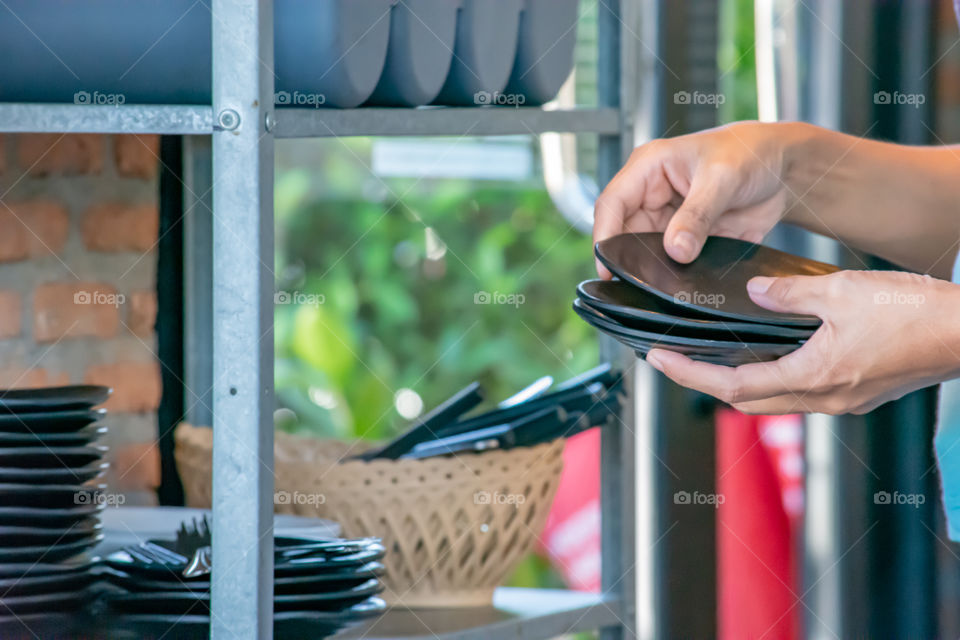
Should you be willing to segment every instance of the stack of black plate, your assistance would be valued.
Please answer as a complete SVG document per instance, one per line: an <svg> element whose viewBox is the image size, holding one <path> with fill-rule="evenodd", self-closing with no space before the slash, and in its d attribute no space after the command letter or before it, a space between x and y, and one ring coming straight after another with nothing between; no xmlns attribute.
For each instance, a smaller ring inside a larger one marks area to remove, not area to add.
<svg viewBox="0 0 960 640"><path fill-rule="evenodd" d="M99 515L105 503L99 493L100 487L90 483L105 472L107 465L102 459L106 449L94 443L107 430L96 423L106 412L92 408L106 400L110 393L107 387L79 385L49 388L0 391L0 635L6 635L7 625L22 625L29 621L42 621L77 609L84 603L94 561L83 553L103 539Z"/></svg>
<svg viewBox="0 0 960 640"><path fill-rule="evenodd" d="M387 606L377 595L383 588L379 578L384 568L380 561L386 551L378 538L330 539L277 536L275 540L274 617L274 635L279 638L323 637L370 616L382 613ZM111 612L112 637L205 637L209 636L211 575L207 572L191 578L189 567L197 568L197 557L179 553L177 541L154 540L118 551L106 557L103 577L117 588L106 592L103 597Z"/></svg>
<svg viewBox="0 0 960 640"><path fill-rule="evenodd" d="M600 262L617 277L611 281L587 280L578 286L574 309L581 318L644 356L654 347L682 353L696 360L725 365L774 360L797 349L820 326L820 320L813 316L777 313L758 306L749 298L746 283L754 276L824 275L837 271L837 267L743 241L720 237L708 238L698 258L688 265L675 262L664 251L662 233L621 234L597 243L594 251Z"/></svg>

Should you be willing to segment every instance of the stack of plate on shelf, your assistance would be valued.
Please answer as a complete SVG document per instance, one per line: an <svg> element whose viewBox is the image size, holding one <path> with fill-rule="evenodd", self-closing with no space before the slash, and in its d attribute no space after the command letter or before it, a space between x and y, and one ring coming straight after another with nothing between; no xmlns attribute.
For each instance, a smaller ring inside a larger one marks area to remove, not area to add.
<svg viewBox="0 0 960 640"><path fill-rule="evenodd" d="M653 348L671 350L701 361L730 366L777 359L799 348L818 328L820 320L813 316L778 313L760 307L751 300L746 289L747 281L756 276L825 275L839 270L835 266L814 261L760 245L722 237L709 237L698 258L688 265L675 262L664 251L662 233L635 233L616 236L596 243L595 253L599 261L617 277L611 281L589 280L578 285L574 310L585 321L633 349L643 358Z"/></svg>
<svg viewBox="0 0 960 640"><path fill-rule="evenodd" d="M84 603L94 561L83 553L97 544L103 537L99 514L106 503L99 494L100 486L90 483L105 472L108 463L101 461L107 449L94 443L107 429L97 424L106 411L92 408L108 399L110 388L90 385L0 391L0 635L5 635L6 624L23 625L29 621L76 610Z"/></svg>
<svg viewBox="0 0 960 640"><path fill-rule="evenodd" d="M159 637L167 633L176 638L208 636L210 627L211 553L209 529L205 522L182 528L176 540L154 540L127 547L106 557L103 577L114 586L104 592L104 600L110 611L110 626L117 630L113 637ZM277 638L323 637L386 610L385 602L376 596L384 589L378 577L383 573L384 547L377 538L344 539L297 536L276 536L274 542L274 633Z"/></svg>

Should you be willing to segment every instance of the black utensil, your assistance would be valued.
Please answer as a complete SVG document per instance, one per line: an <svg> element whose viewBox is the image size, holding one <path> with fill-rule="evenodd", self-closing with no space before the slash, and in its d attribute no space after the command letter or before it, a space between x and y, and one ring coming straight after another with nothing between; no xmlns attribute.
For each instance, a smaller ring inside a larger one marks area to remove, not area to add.
<svg viewBox="0 0 960 640"><path fill-rule="evenodd" d="M423 443L417 446L405 457L419 459L441 455L447 455L464 452L473 452L496 448L509 448L517 444L518 439L523 440L523 436L516 435L527 430L558 429L558 425L562 425L567 414L557 406L546 408L519 419L512 423L501 424L469 431Z"/></svg>
<svg viewBox="0 0 960 640"><path fill-rule="evenodd" d="M364 453L356 457L363 460L370 460L378 458L387 459L396 459L413 448L417 444L434 438L439 430L482 402L483 398L481 387L478 382L473 382L417 421L414 426L401 435L382 447Z"/></svg>
<svg viewBox="0 0 960 640"><path fill-rule="evenodd" d="M85 409L101 404L107 400L112 391L110 388L97 385L67 385L69 386L50 387L31 389L14 389L0 390L0 411L9 413L55 411Z"/></svg>
<svg viewBox="0 0 960 640"><path fill-rule="evenodd" d="M708 237L697 259L688 264L676 263L663 250L663 233L634 233L615 236L595 244L595 254L602 264L622 279L655 295L680 309L693 310L710 316L749 322L795 326L814 327L820 324L819 318L805 315L776 313L756 305L747 295L746 284L751 277L760 276L824 275L838 271L838 267L804 258L763 246L734 239L714 236Z"/></svg>
<svg viewBox="0 0 960 640"><path fill-rule="evenodd" d="M808 338L813 334L814 328L790 327L752 322L742 322L698 314L695 310L681 309L664 301L656 295L620 280L586 280L577 286L577 295L587 305L600 311L626 327L653 332L659 332L682 336L724 340L737 339L748 341L794 341Z"/></svg>
<svg viewBox="0 0 960 640"><path fill-rule="evenodd" d="M606 387L610 387L621 379L621 375L618 371L614 370L609 362L605 362L589 370L560 383L554 389L555 392L564 391L579 387L586 387L593 383L600 382Z"/></svg>
<svg viewBox="0 0 960 640"><path fill-rule="evenodd" d="M497 406L502 409L521 404L541 395L547 391L553 383L553 378L550 376L545 376L540 378L520 391L506 399L500 402Z"/></svg>

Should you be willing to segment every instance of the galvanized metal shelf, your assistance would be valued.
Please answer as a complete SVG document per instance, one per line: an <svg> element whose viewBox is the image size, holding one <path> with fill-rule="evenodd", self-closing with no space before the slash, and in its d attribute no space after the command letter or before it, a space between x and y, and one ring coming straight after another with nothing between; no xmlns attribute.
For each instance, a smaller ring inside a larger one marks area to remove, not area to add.
<svg viewBox="0 0 960 640"><path fill-rule="evenodd" d="M421 108L364 108L343 110L331 109L279 109L274 112L276 124L272 131L276 138L333 137L352 136L425 136L438 135L461 136L481 136L527 134L537 134L545 132L578 132L617 135L620 130L620 115L617 109L610 108L588 109L546 110L536 107L425 107Z"/></svg>
<svg viewBox="0 0 960 640"><path fill-rule="evenodd" d="M488 640L492 638L550 638L578 632L614 627L621 625L620 604L617 599L596 594L550 589L501 588L496 591L492 607L461 609L416 609L393 608L388 613L365 624L336 635L334 640Z"/></svg>
<svg viewBox="0 0 960 640"><path fill-rule="evenodd" d="M0 132L17 133L102 133L196 135L213 133L213 114L211 106L193 105L121 105L117 106L72 104L0 103Z"/></svg>

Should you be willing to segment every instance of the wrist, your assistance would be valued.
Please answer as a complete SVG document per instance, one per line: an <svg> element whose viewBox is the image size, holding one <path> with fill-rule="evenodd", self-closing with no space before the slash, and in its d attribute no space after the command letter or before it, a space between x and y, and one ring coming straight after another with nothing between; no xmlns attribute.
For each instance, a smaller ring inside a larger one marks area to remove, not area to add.
<svg viewBox="0 0 960 640"><path fill-rule="evenodd" d="M801 122L777 123L778 130L776 134L778 138L781 157L781 178L787 189L787 199L784 219L789 222L802 224L803 218L810 214L806 206L797 206L801 197L805 198L809 197L828 171L820 160L829 130Z"/></svg>

